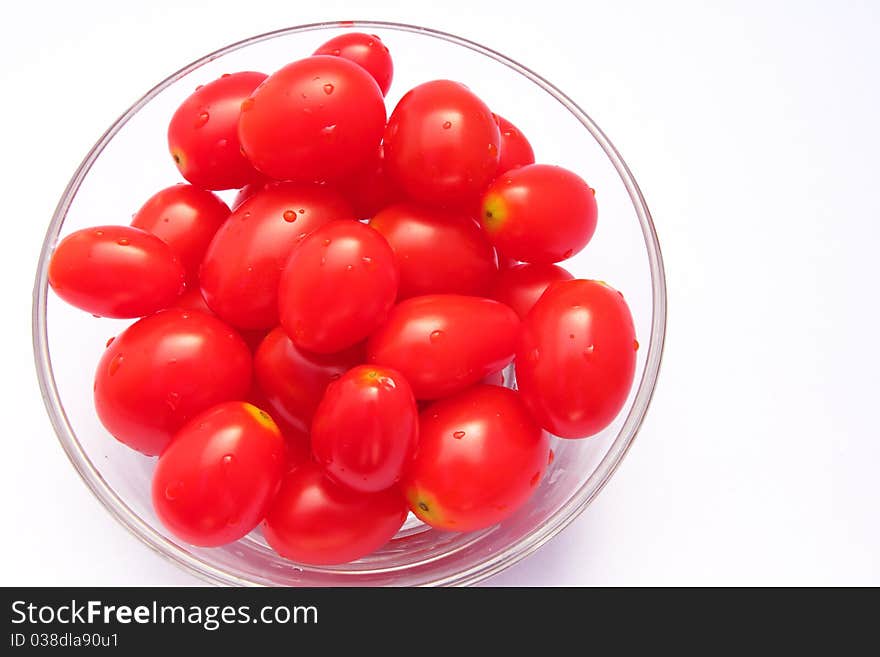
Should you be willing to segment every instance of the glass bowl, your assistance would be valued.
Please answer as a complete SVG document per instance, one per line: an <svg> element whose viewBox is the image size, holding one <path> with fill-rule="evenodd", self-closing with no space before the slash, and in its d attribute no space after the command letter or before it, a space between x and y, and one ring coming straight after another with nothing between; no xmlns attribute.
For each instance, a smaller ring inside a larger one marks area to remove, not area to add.
<svg viewBox="0 0 880 657"><path fill-rule="evenodd" d="M33 337L38 376L48 412L62 446L82 478L103 506L138 538L163 556L211 583L237 585L353 586L366 585L468 585L496 574L539 548L583 511L617 468L639 429L656 384L665 334L666 295L661 253L648 208L629 169L603 132L571 99L540 76L508 58L474 42L426 28L381 22L357 21L306 25L263 34L222 48L177 71L137 100L100 138L73 175L53 215L42 249L34 288ZM597 191L599 222L595 236L585 250L564 264L576 277L604 279L624 293L632 311L639 341L635 386L618 418L603 433L586 440L552 440L556 457L529 503L502 524L475 533L457 534L432 530L411 517L396 537L381 550L354 563L333 567L313 567L290 563L270 551L258 529L237 543L212 549L190 547L164 532L151 507L149 482L155 460L133 452L112 438L97 419L92 400L92 374L107 340L131 322L93 318L47 294L47 264L60 235L95 224L125 223L145 199L160 188L180 181L166 148L165 130L175 108L198 85L235 70L275 71L287 62L309 54L326 40L351 28L380 35L399 63L387 102L391 109L406 90L423 81L447 77L465 83L497 112L514 122L532 141L538 161L562 165L582 175Z"/></svg>

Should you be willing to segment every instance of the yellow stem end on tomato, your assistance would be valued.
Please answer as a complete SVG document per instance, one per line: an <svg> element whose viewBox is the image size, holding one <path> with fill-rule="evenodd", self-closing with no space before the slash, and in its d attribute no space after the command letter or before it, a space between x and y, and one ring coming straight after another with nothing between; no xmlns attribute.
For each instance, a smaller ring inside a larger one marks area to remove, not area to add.
<svg viewBox="0 0 880 657"><path fill-rule="evenodd" d="M185 155L182 150L174 147L171 151L172 156L177 167L180 172L183 173L186 171L186 160Z"/></svg>
<svg viewBox="0 0 880 657"><path fill-rule="evenodd" d="M245 402L243 404L244 408L260 425L269 430L280 435L280 429L268 413L249 403Z"/></svg>
<svg viewBox="0 0 880 657"><path fill-rule="evenodd" d="M497 232L503 225L507 217L507 208L503 198L496 194L488 194L484 200L483 207L482 223L485 229L491 233Z"/></svg>
<svg viewBox="0 0 880 657"><path fill-rule="evenodd" d="M421 520L430 526L442 529L450 529L452 528L445 518L441 508L431 494L414 487L411 487L406 489L406 495L411 511Z"/></svg>

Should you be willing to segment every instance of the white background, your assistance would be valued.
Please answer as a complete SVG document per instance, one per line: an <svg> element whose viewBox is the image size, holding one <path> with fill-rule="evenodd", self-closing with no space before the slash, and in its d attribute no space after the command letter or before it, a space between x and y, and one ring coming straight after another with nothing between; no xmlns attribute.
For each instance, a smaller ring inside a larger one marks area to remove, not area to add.
<svg viewBox="0 0 880 657"><path fill-rule="evenodd" d="M605 129L633 170L652 210L666 260L669 295L668 341L655 400L633 449L602 494L577 521L540 551L489 582L501 585L692 584L880 584L880 452L878 358L880 211L880 92L878 86L880 6L875 2L526 2L344 2L232 1L123 3L82 1L13 3L0 23L0 185L2 318L0 495L3 529L0 544L0 585L198 584L197 580L152 553L113 521L81 483L55 439L39 396L30 347L31 285L47 221L73 170L100 134L133 100L176 68L231 41L279 27L328 19L367 18L422 24L473 38L526 64L569 93Z"/></svg>

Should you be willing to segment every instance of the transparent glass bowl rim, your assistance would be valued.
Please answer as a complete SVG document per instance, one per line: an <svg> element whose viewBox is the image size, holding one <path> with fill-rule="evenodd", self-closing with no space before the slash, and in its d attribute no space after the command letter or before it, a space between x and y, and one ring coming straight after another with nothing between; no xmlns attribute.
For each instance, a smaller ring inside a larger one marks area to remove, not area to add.
<svg viewBox="0 0 880 657"><path fill-rule="evenodd" d="M619 465L637 434L653 395L662 357L666 324L666 286L662 255L650 212L630 170L606 135L574 101L544 78L500 53L477 43L445 32L413 25L380 21L357 20L314 23L276 30L242 40L217 50L180 69L152 88L117 119L90 150L70 180L55 210L42 246L33 293L32 330L35 361L40 388L46 408L61 445L80 476L98 500L127 530L160 555L209 583L225 585L255 585L259 583L221 569L183 550L146 523L111 489L84 451L67 417L56 387L48 346L46 314L48 262L67 213L83 180L108 143L138 111L166 88L204 64L226 54L265 40L310 31L346 28L375 28L421 34L464 47L495 60L522 75L556 99L591 133L615 168L629 195L641 226L648 254L652 285L652 321L645 368L633 403L622 427L602 461L566 504L525 536L484 560L458 572L424 583L428 585L472 585L500 572L534 552L574 520L601 490Z"/></svg>

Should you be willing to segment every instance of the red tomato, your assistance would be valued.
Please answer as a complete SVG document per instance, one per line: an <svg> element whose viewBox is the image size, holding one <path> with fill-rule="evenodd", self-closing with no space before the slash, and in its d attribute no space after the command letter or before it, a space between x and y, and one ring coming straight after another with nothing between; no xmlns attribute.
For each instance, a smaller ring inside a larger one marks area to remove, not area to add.
<svg viewBox="0 0 880 657"><path fill-rule="evenodd" d="M207 313L214 316L213 312L207 304L199 288L195 287L186 289L183 294L176 298L170 307L173 308L187 310L195 310Z"/></svg>
<svg viewBox="0 0 880 657"><path fill-rule="evenodd" d="M102 423L118 440L147 455L159 455L177 430L197 414L221 402L245 398L251 383L251 356L247 346L237 333L217 318L197 311L169 309L144 318L129 327L108 345L99 363L95 378L94 396L97 413Z"/></svg>
<svg viewBox="0 0 880 657"><path fill-rule="evenodd" d="M495 372L491 373L480 380L480 383L489 385L504 386L506 382L505 369L502 369Z"/></svg>
<svg viewBox="0 0 880 657"><path fill-rule="evenodd" d="M549 438L532 418L516 391L491 385L479 385L437 402L422 411L419 421L420 438L417 456L401 483L411 509L421 520L440 530L471 531L497 524L512 514L525 503L540 481L549 459Z"/></svg>
<svg viewBox="0 0 880 657"><path fill-rule="evenodd" d="M247 401L258 408L265 409L269 413L281 432L286 448L286 470L298 466L307 461L311 460L311 449L309 433L287 423L272 410L265 395L255 381L247 397Z"/></svg>
<svg viewBox="0 0 880 657"><path fill-rule="evenodd" d="M168 141L169 149L183 177L198 187L216 190L240 188L260 177L241 152L241 146L238 136L238 123L242 103L266 78L266 74L254 72L240 72L227 75L200 87L183 102L172 117L168 130Z"/></svg>
<svg viewBox="0 0 880 657"><path fill-rule="evenodd" d="M202 311L216 317L214 313L207 304L199 288L189 288L179 297L175 301L170 307L171 308ZM267 331L263 330L238 330L239 334L253 353L266 336ZM260 404L253 404L261 408L264 407Z"/></svg>
<svg viewBox="0 0 880 657"><path fill-rule="evenodd" d="M493 283L491 292L489 296L513 308L521 318L525 318L528 313L550 284L559 281L570 280L574 278L568 271L558 265L546 264L519 264L506 269L500 270Z"/></svg>
<svg viewBox="0 0 880 657"><path fill-rule="evenodd" d="M278 324L278 283L284 263L293 248L315 229L332 220L355 218L350 207L338 194L321 186L293 183L274 183L254 194L237 209L217 232L206 253L200 274L201 288L207 302L217 315L234 326L244 329L270 329Z"/></svg>
<svg viewBox="0 0 880 657"><path fill-rule="evenodd" d="M260 389L265 396L270 412L277 421L286 423L304 433L308 433L314 413L328 385L356 365L363 362L365 357L363 345L357 345L345 351L324 355L304 351L294 345L282 328L278 327L267 335L258 348L254 357L254 373Z"/></svg>
<svg viewBox="0 0 880 657"><path fill-rule="evenodd" d="M340 190L351 203L358 219L366 219L372 217L381 209L402 198L402 194L394 185L387 174L382 150L380 147L378 157L370 162L367 167L341 183Z"/></svg>
<svg viewBox="0 0 880 657"><path fill-rule="evenodd" d="M389 173L403 191L413 199L433 204L448 205L465 204L480 196L496 173L499 160L500 131L489 108L462 84L446 80L436 80L419 85L403 96L390 117L384 139L386 165Z"/></svg>
<svg viewBox="0 0 880 657"><path fill-rule="evenodd" d="M163 525L177 537L190 544L213 547L236 541L252 531L264 517L281 481L285 468L285 446L279 429L268 414L249 403L234 401L215 406L197 416L178 431L173 440L160 456L152 479L152 501L156 513Z"/></svg>
<svg viewBox="0 0 880 657"><path fill-rule="evenodd" d="M496 257L498 261L499 271L502 271L524 263L521 263L517 260L513 258L509 257L502 253L496 248Z"/></svg>
<svg viewBox="0 0 880 657"><path fill-rule="evenodd" d="M413 458L418 440L418 412L412 390L404 377L394 369L364 365L354 368L329 385L314 416L311 435L313 453L316 459L334 479L354 490L365 492L375 492L387 489L399 481L403 471Z"/></svg>
<svg viewBox="0 0 880 657"><path fill-rule="evenodd" d="M220 226L229 216L230 210L222 200L212 193L190 185L180 184L164 189L153 195L134 216L131 225L156 235L170 246L187 270L187 285L196 285L198 281L198 272L205 252L212 238Z"/></svg>
<svg viewBox="0 0 880 657"><path fill-rule="evenodd" d="M272 186L272 181L262 177L258 180L246 185L239 190L229 207L233 212L242 205L244 201L254 194L267 186Z"/></svg>
<svg viewBox="0 0 880 657"><path fill-rule="evenodd" d="M386 321L369 339L367 349L368 362L393 368L401 372L410 384L417 399L434 399L454 393L476 383L484 377L506 366L513 358L516 337L521 324L515 312L505 305L489 299L456 295L427 295L406 300L393 308Z"/></svg>
<svg viewBox="0 0 880 657"><path fill-rule="evenodd" d="M281 180L322 181L338 180L361 169L374 155L381 140L386 118L383 96L374 79L360 66L346 59L330 56L313 56L291 63L269 77L241 107L239 134L245 154L257 169L269 177Z"/></svg>
<svg viewBox="0 0 880 657"><path fill-rule="evenodd" d="M310 461L312 457L311 450L310 435L293 428L288 425L279 424L286 446L286 470L290 470L303 464Z"/></svg>
<svg viewBox="0 0 880 657"><path fill-rule="evenodd" d="M539 264L556 262L569 258L584 248L594 234L597 221L597 208L593 190L577 175L561 167L538 164L531 164L508 172L496 179L483 196L482 225L495 246L506 255L521 261Z"/></svg>
<svg viewBox="0 0 880 657"><path fill-rule="evenodd" d="M477 225L469 218L458 213L406 203L402 203L385 208L375 215L369 224L384 236L394 252L400 273L399 299L434 293L453 293L469 295L482 295L487 292L490 282L497 271L494 251Z"/></svg>
<svg viewBox="0 0 880 657"><path fill-rule="evenodd" d="M500 154L499 163L496 175L500 175L506 172L535 162L534 152L527 138L511 122L497 114L493 114L499 126L501 137Z"/></svg>
<svg viewBox="0 0 880 657"><path fill-rule="evenodd" d="M391 540L403 524L407 514L406 502L398 489L393 488L375 493L356 492L333 481L314 463L306 463L288 472L283 480L281 488L267 514L263 527L266 541L281 556L300 563L318 565L340 564L356 560L375 551Z"/></svg>
<svg viewBox="0 0 880 657"><path fill-rule="evenodd" d="M268 334L269 331L262 329L257 329L255 330L238 330L239 334L248 346L253 355L255 353L259 346Z"/></svg>
<svg viewBox="0 0 880 657"><path fill-rule="evenodd" d="M55 293L68 303L97 316L116 318L132 318L144 316L170 305L185 289L186 271L170 247L157 237L137 228L126 226L100 226L77 231L64 238L56 247L49 265L48 280Z"/></svg>
<svg viewBox="0 0 880 657"><path fill-rule="evenodd" d="M362 342L384 320L396 297L398 284L398 273L391 248L378 232L363 224L351 221L338 221L323 226L306 238L291 254L284 268L279 289L279 306L281 323L291 340L300 348L319 353L333 353Z"/></svg>
<svg viewBox="0 0 880 657"><path fill-rule="evenodd" d="M561 437L578 438L594 435L611 423L624 404L631 388L635 370L637 344L631 314L621 294L604 283L584 279L553 283L539 300L524 321L516 353L516 373L518 387L534 416L544 428Z"/></svg>
<svg viewBox="0 0 880 657"><path fill-rule="evenodd" d="M393 63L388 49L378 36L361 33L351 32L340 35L329 40L315 51L313 55L329 55L341 57L357 64L366 70L374 79L378 85L383 95L387 94L393 78Z"/></svg>

